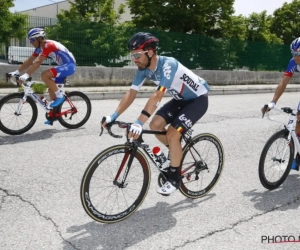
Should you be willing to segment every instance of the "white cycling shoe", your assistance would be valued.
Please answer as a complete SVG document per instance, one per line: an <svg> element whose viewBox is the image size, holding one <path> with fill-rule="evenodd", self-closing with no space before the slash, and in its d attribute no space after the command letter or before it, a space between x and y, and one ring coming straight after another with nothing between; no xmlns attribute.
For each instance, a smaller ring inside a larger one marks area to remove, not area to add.
<svg viewBox="0 0 300 250"><path fill-rule="evenodd" d="M164 185L157 189L157 192L160 194L165 195L169 195L174 192L179 188L179 183L173 182L173 185L171 182L167 181Z"/></svg>

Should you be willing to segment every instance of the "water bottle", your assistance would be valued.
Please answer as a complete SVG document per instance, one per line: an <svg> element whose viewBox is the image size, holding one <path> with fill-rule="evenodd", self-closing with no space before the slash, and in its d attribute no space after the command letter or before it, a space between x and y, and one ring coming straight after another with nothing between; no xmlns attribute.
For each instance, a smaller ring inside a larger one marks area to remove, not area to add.
<svg viewBox="0 0 300 250"><path fill-rule="evenodd" d="M161 164L160 169L161 170L163 170L169 167L169 161L165 155L158 146L157 146L152 149L153 154L156 156L158 162Z"/></svg>

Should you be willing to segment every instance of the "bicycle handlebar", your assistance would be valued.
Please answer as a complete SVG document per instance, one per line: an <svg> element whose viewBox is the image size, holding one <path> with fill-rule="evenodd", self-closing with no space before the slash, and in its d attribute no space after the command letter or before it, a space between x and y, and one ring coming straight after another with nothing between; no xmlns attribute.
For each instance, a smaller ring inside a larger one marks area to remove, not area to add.
<svg viewBox="0 0 300 250"><path fill-rule="evenodd" d="M274 106L271 110L270 108L267 112L268 106L267 104L266 104L263 109L263 112L262 119L265 115L268 120L274 121L274 119L270 117L269 111L273 110L276 111L283 112L289 114L294 114L294 115L296 114L296 110L289 107L284 107Z"/></svg>
<svg viewBox="0 0 300 250"><path fill-rule="evenodd" d="M10 81L12 83L16 86L19 87L21 85L23 85L19 83L19 76L12 76L11 74L7 73L6 74L6 82ZM26 82L30 82L32 79L30 76ZM16 81L13 80L13 77L15 77Z"/></svg>
<svg viewBox="0 0 300 250"><path fill-rule="evenodd" d="M127 132L127 135L129 130L129 129L132 123L128 123L120 121L113 121L111 122L106 124L107 132L108 130L109 135L115 138L120 138L124 137L121 135L117 135L112 132L111 129L113 125L117 125L121 128L126 128ZM104 116L101 122L101 125L103 124L106 120L106 116L105 118ZM104 128L101 126L101 130L101 132L99 136L101 136L103 132Z"/></svg>

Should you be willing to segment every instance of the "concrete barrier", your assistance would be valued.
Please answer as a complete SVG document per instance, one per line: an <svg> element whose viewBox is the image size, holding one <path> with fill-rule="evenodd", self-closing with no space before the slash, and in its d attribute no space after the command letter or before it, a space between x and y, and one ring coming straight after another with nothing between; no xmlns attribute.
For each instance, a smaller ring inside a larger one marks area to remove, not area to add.
<svg viewBox="0 0 300 250"><path fill-rule="evenodd" d="M75 75L68 78L73 86L130 86L134 77L136 72L136 68L123 68L89 67L84 67L78 66ZM282 78L284 72L273 72L251 71L233 71L211 70L192 70L197 74L205 79L211 85L240 85L263 84L278 84ZM17 69L19 65L0 65L0 86L3 87L9 86L5 82L5 73L13 71ZM51 68L48 66L41 66L33 75L34 80L41 80L40 75L42 71ZM291 80L291 83L296 84L300 84L300 74L296 72L294 76ZM149 82L146 82L145 85L153 85Z"/></svg>

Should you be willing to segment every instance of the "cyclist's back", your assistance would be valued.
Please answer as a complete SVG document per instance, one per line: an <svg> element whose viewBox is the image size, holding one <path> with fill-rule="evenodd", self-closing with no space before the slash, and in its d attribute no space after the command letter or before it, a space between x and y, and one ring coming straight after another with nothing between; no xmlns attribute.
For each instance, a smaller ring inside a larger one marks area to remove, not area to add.
<svg viewBox="0 0 300 250"><path fill-rule="evenodd" d="M48 38L45 42L45 44L44 48L37 47L34 51L32 55L36 57L40 55L45 57L49 57L53 59L58 65L61 65L69 63L76 63L76 61L73 55L65 46L58 42L53 40L48 40Z"/></svg>

